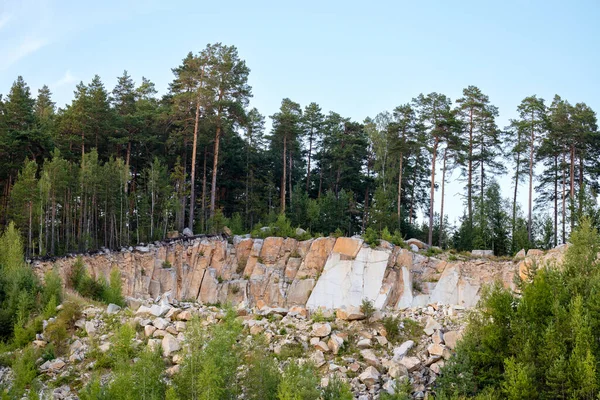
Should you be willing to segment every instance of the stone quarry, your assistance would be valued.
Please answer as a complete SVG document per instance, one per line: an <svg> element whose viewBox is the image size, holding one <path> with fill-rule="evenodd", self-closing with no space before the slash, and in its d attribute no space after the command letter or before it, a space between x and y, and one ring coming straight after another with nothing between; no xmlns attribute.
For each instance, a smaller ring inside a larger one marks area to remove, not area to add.
<svg viewBox="0 0 600 400"><path fill-rule="evenodd" d="M565 246L544 252L534 250L520 253L513 259L495 259L488 254L478 255L442 253L426 257L424 248L413 245L410 250L383 241L375 248L366 245L360 237L320 238L305 241L276 237L258 239L236 236L229 240L220 237L180 238L167 243L156 243L122 250L79 256L92 277L107 278L114 267L120 271L128 307L90 305L83 311L81 320L75 322L78 329L71 339L67 356L40 363L38 371L47 376L45 388L56 399L78 399L77 394L68 383L54 388L51 382L62 382L71 377L80 385L89 381L95 360L90 358L93 339L101 352L109 352L115 323L136 325L139 329L135 340L138 345L160 348L167 363L167 377L177 373L185 346L186 324L195 316L201 318L205 326L219 322L223 314L220 305L231 304L243 321L247 338L264 335L269 349L285 365L281 350L288 346L300 346L302 351L299 357L311 361L320 369L322 387L335 374L350 383L355 400L378 399L383 390L392 394L398 381L410 382L412 398L428 398L434 389L435 381L461 338L468 309L476 304L485 285L497 281L512 289L516 274L525 278L527 269L537 265L550 265L563 257ZM65 278L76 261L76 256L47 261L35 261L31 265L40 276L53 267ZM391 339L382 322L392 317L400 326L400 338ZM371 302L376 310L368 319L360 308L364 299ZM39 347L47 346L47 337L42 332L33 344ZM0 381L10 381L11 370L0 368Z"/></svg>

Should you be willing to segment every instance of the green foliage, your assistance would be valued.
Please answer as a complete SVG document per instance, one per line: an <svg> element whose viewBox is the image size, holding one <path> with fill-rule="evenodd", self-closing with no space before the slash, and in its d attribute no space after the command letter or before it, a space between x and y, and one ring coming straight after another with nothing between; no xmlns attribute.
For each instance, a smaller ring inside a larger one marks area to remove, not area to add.
<svg viewBox="0 0 600 400"><path fill-rule="evenodd" d="M109 286L105 287L103 292L102 299L104 302L109 304L112 303L118 305L122 307L126 305L122 293L122 284L120 271L116 268L113 268L110 273Z"/></svg>
<svg viewBox="0 0 600 400"><path fill-rule="evenodd" d="M379 236L375 230L373 228L369 227L370 228L367 228L363 236L363 238L366 244L370 246L371 248L375 248L379 243Z"/></svg>
<svg viewBox="0 0 600 400"><path fill-rule="evenodd" d="M412 387L408 379L400 379L395 382L394 389L394 394L390 394L385 391L383 391L379 398L382 400L407 400L411 399Z"/></svg>
<svg viewBox="0 0 600 400"><path fill-rule="evenodd" d="M597 363L599 349L594 340L592 332L600 325L600 306L597 296L600 291L600 271L596 255L600 244L598 234L588 221L583 220L571 236L573 245L568 248L561 268L537 268L531 271L531 277L521 283L519 297L498 284L485 291L477 310L471 315L462 341L458 344L456 356L448 360L438 381L439 392L446 396L472 396L489 391L496 393L502 392L506 398L595 398L599 393Z"/></svg>
<svg viewBox="0 0 600 400"><path fill-rule="evenodd" d="M374 306L372 301L366 298L364 298L361 303L360 309L361 311L365 316L368 322L371 318L374 314L376 310Z"/></svg>
<svg viewBox="0 0 600 400"><path fill-rule="evenodd" d="M19 398L23 394L25 390L33 381L36 378L37 374L36 362L37 356L34 349L29 345L14 361L12 366L13 374L14 374L13 385L10 391L12 398Z"/></svg>
<svg viewBox="0 0 600 400"><path fill-rule="evenodd" d="M175 391L179 399L197 399L214 400L235 398L240 391L240 386L237 380L237 369L241 361L239 354L240 350L238 340L242 330L242 326L234 310L229 308L220 323L213 326L207 331L203 330L199 320L193 320L189 324L186 336L189 343L189 351L185 354L180 373L174 378Z"/></svg>
<svg viewBox="0 0 600 400"><path fill-rule="evenodd" d="M385 329L387 334L386 338L392 343L397 341L400 337L400 325L401 321L399 317L387 316L383 318L382 323Z"/></svg>
<svg viewBox="0 0 600 400"><path fill-rule="evenodd" d="M313 365L309 363L300 364L295 361L291 361L285 368L283 372L283 377L278 389L278 400L315 400L319 399L320 393L318 388L319 384L318 376Z"/></svg>
<svg viewBox="0 0 600 400"><path fill-rule="evenodd" d="M247 363L247 369L242 380L243 381L245 398L251 400L277 400L277 395L281 377L276 360L270 354L264 343L259 343L255 344L247 356L246 365Z"/></svg>
<svg viewBox="0 0 600 400"><path fill-rule="evenodd" d="M229 227L234 235L240 235L245 233L242 217L240 213L236 211L232 216L229 222Z"/></svg>
<svg viewBox="0 0 600 400"><path fill-rule="evenodd" d="M323 389L321 397L322 400L353 400L354 398L349 384L341 379L338 375L334 375L329 381L328 385Z"/></svg>

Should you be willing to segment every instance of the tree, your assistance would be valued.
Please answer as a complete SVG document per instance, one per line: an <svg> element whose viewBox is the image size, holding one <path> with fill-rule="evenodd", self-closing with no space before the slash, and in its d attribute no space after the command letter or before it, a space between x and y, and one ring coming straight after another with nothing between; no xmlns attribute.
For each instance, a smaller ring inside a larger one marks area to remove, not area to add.
<svg viewBox="0 0 600 400"><path fill-rule="evenodd" d="M271 116L273 123L272 137L273 143L281 147L282 161L280 195L280 213L285 213L286 207L286 196L287 170L288 156L289 148L298 147L297 142L298 137L301 133L302 110L299 104L294 102L287 98L282 100L279 112Z"/></svg>
<svg viewBox="0 0 600 400"><path fill-rule="evenodd" d="M324 121L324 117L317 103L312 102L312 103L305 107L303 119L305 134L308 139L309 144L307 154L307 162L306 185L306 192L309 193L311 188L311 164L314 146L319 143L322 135L322 126Z"/></svg>
<svg viewBox="0 0 600 400"><path fill-rule="evenodd" d="M525 97L517 109L520 119L517 123L518 136L521 134L521 129L525 130L528 134L529 160L529 166L528 170L529 176L528 218L528 233L529 241L532 242L532 215L533 193L533 188L534 166L535 156L539 148L539 144L546 130L546 108L543 100L535 96ZM518 181L516 177L515 193ZM518 142L517 146L521 145ZM517 150L521 150L519 147Z"/></svg>

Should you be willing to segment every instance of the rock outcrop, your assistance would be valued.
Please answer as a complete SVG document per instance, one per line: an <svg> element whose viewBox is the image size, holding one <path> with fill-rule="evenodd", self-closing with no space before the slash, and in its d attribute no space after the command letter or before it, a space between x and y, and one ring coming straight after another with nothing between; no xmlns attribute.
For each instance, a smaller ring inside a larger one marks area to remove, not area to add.
<svg viewBox="0 0 600 400"><path fill-rule="evenodd" d="M515 273L525 276L526 267L538 262L555 260L564 253L562 248L543 254L530 251L522 261L497 261L487 258L452 256L429 257L382 241L378 248L369 248L360 237L322 238L300 241L291 238L271 237L261 240L237 236L230 242L220 237L204 238L183 238L164 243L142 245L116 252L105 251L97 254L80 256L91 277L108 279L112 269L117 268L121 273L124 295L134 298L155 298L168 292L172 299L198 301L205 304L228 303L262 307L282 307L305 306L310 309L322 307L330 309L359 306L364 298L372 301L378 309L387 307L401 309L439 303L467 307L474 306L478 300L482 285L500 280L506 287L512 287ZM33 261L33 268L41 276L55 266L65 281L77 258L65 257L52 261Z"/></svg>

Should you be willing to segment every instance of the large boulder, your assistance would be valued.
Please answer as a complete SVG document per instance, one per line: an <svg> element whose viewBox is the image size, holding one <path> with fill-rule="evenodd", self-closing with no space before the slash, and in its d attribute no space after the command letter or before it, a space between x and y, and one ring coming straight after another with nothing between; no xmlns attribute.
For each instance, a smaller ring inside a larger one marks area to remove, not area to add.
<svg viewBox="0 0 600 400"><path fill-rule="evenodd" d="M372 387L374 385L378 382L380 378L380 374L378 370L374 367L370 366L366 368L364 372L359 375L359 380L363 383L368 387Z"/></svg>
<svg viewBox="0 0 600 400"><path fill-rule="evenodd" d="M425 243L417 239L413 238L406 240L406 244L410 246L410 245L414 245L419 249L427 249L429 246Z"/></svg>

